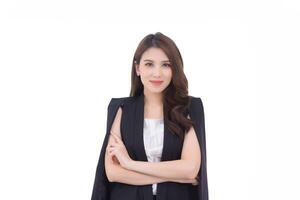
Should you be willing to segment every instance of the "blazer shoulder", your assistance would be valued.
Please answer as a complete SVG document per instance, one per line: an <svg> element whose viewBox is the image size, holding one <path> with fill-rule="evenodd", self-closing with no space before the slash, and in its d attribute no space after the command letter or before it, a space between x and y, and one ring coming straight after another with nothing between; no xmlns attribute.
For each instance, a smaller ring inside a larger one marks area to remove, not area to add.
<svg viewBox="0 0 300 200"><path fill-rule="evenodd" d="M194 104L192 105L197 104L203 106L202 98L201 97L189 96L191 100L191 104Z"/></svg>
<svg viewBox="0 0 300 200"><path fill-rule="evenodd" d="M190 96L190 100L191 98L189 108L190 112L195 112L197 116L199 114L203 115L204 113L203 102L201 97Z"/></svg>
<svg viewBox="0 0 300 200"><path fill-rule="evenodd" d="M109 106L108 107L116 106L120 105L122 106L132 98L133 97L115 97L111 98L111 99L109 103Z"/></svg>

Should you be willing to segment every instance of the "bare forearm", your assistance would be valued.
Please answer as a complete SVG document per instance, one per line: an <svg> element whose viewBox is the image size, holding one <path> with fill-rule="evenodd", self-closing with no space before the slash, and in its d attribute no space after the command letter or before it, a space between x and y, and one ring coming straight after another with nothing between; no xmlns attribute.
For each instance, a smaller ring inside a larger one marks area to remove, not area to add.
<svg viewBox="0 0 300 200"><path fill-rule="evenodd" d="M154 176L148 175L130 170L124 168L119 165L114 165L114 174L112 178L112 182L118 182L133 185L144 185L158 183L170 181L170 182L187 183L192 183L196 181L193 179L167 179Z"/></svg>
<svg viewBox="0 0 300 200"><path fill-rule="evenodd" d="M119 165L113 165L113 169L112 182L117 182L134 185L144 185L158 183L164 182L169 180L167 180L159 177L152 176L126 169Z"/></svg>
<svg viewBox="0 0 300 200"><path fill-rule="evenodd" d="M195 177L190 177L194 169L192 164L185 160L175 160L158 162L154 162L134 161L134 159L130 165L130 170L152 176L158 177L163 179L172 180L186 180L192 179Z"/></svg>

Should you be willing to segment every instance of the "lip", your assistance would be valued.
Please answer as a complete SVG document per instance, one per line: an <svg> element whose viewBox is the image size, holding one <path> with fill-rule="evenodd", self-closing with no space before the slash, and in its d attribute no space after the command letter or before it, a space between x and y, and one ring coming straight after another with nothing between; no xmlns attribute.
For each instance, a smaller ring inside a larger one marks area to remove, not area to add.
<svg viewBox="0 0 300 200"><path fill-rule="evenodd" d="M164 81L154 80L150 80L151 83L156 86L161 85L163 82Z"/></svg>

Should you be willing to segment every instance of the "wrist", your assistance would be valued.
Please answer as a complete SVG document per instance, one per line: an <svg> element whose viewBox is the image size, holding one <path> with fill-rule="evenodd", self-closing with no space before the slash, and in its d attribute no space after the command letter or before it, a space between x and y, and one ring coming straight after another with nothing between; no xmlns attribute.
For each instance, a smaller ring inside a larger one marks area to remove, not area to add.
<svg viewBox="0 0 300 200"><path fill-rule="evenodd" d="M128 170L134 170L135 160L130 159L129 163L128 164Z"/></svg>

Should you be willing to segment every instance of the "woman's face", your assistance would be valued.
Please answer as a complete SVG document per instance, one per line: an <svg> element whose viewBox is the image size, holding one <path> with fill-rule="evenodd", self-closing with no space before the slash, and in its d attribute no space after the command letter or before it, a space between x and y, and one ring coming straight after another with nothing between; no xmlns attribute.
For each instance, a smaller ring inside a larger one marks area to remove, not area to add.
<svg viewBox="0 0 300 200"><path fill-rule="evenodd" d="M144 86L144 90L148 90L146 92L160 93L161 92L168 86L171 81L172 75L171 64L168 58L162 49L153 47L152 47L148 49L143 53L143 54L140 61L140 65L136 64L136 71L137 75L140 75L141 80ZM155 82L160 81L157 83Z"/></svg>

